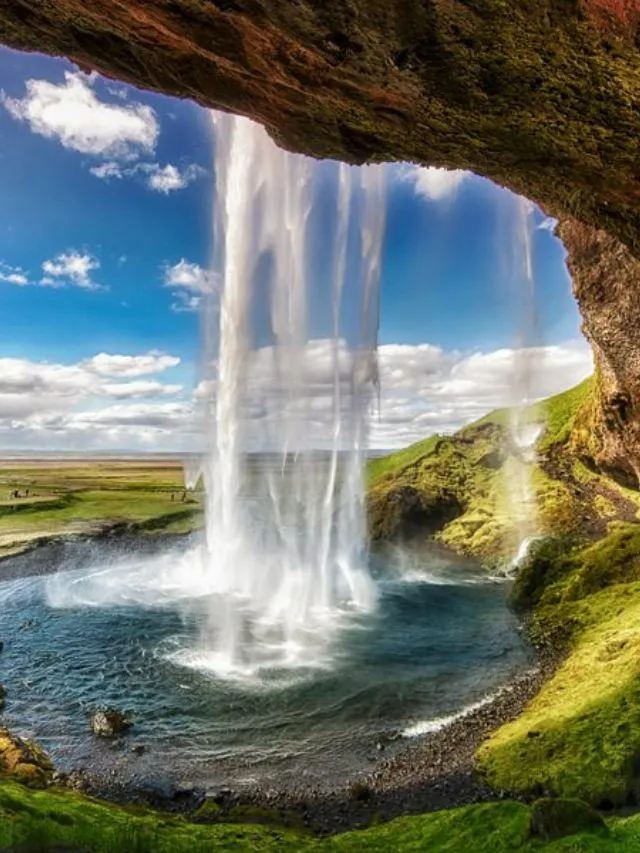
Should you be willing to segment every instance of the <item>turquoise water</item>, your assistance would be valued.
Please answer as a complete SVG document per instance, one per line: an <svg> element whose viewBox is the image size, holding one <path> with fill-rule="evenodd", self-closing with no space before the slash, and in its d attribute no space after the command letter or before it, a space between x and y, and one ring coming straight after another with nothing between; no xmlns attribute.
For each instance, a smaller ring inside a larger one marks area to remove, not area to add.
<svg viewBox="0 0 640 853"><path fill-rule="evenodd" d="M185 560L186 545L156 553L118 552L84 543L69 543L55 555L61 575L44 574L13 578L0 583L0 637L6 645L0 659L0 680L8 690L4 724L41 742L63 769L82 766L147 778L159 776L208 783L322 783L373 767L380 736L437 727L441 720L482 699L531 663L530 652L519 635L517 619L507 607L508 584L491 582L477 565L459 561L431 548L389 549L371 557L371 568L379 589L378 605L372 612L346 616L319 666L263 672L247 678L223 679L204 668L180 665L176 652L197 643L200 616L198 601L187 608L171 599L156 602L127 594L127 580L141 571L159 579L176 561ZM87 723L91 709L107 703L133 712L136 724L120 749L92 737ZM86 590L87 575L114 578L120 594L107 601L56 600L58 588ZM29 556L33 570L51 570L52 559L44 549ZM148 748L142 757L131 754L131 743L142 743ZM20 571L30 568L23 556Z"/></svg>

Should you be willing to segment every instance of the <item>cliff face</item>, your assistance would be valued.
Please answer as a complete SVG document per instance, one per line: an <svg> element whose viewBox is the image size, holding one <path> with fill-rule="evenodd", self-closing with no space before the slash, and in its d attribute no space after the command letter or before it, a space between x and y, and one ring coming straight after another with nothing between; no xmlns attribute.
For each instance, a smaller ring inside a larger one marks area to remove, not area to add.
<svg viewBox="0 0 640 853"><path fill-rule="evenodd" d="M558 229L568 251L568 265L572 275L574 292L583 318L583 330L594 351L596 367L595 393L580 413L574 428L574 449L624 485L637 489L640 478L640 262L626 247L605 232L592 229L576 221L564 221Z"/></svg>
<svg viewBox="0 0 640 853"><path fill-rule="evenodd" d="M538 202L550 213L583 223L562 230L570 251L577 250L571 262L587 332L597 351L603 394L598 430L604 461L631 453L633 472L640 467L640 438L624 417L612 427L611 406L620 414L616 394L636 399L631 372L640 345L630 333L640 318L623 280L640 251L640 0L281 0L5 0L0 6L0 41L17 48L67 56L82 66L135 84L248 115L262 122L281 144L293 150L355 162L397 160L472 170ZM595 262L590 243L601 260Z"/></svg>

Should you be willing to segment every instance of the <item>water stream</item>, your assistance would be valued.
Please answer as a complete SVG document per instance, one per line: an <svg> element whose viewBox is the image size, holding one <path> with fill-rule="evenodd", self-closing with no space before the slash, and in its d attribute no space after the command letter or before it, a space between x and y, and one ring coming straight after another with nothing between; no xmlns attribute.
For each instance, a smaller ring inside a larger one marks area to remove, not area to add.
<svg viewBox="0 0 640 853"><path fill-rule="evenodd" d="M184 655L183 662L212 668L220 673L247 675L262 669L315 665L323 659L332 634L346 611L372 609L377 595L366 565L362 469L372 384L375 380L380 256L384 225L383 168L374 166L355 170L345 165L322 163L278 149L262 127L244 118L214 113L217 204L214 219L216 224L217 310L209 311L204 334L212 339L206 349L217 354L207 386L215 390L208 421L209 448L204 473L207 495L204 561L213 592L209 617L197 649ZM272 453L278 464L254 470L252 490L258 501L245 498L243 457L250 446ZM313 271L313 238L323 225L321 201L334 207L332 222L323 235L323 256L330 273L320 281ZM330 384L315 388L318 371L329 363ZM319 466L314 455L319 445L329 449L329 464ZM317 304L319 287L326 288L327 315Z"/></svg>

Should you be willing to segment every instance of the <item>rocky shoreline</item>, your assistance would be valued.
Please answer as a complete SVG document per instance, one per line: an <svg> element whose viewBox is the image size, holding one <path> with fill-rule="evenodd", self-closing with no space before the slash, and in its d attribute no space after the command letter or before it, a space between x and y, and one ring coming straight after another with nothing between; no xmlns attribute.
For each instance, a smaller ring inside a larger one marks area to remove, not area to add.
<svg viewBox="0 0 640 853"><path fill-rule="evenodd" d="M496 728L518 716L559 664L562 656L546 649L532 668L512 679L494 695L435 731L403 742L401 747L393 740L388 748L395 753L387 758L385 744L380 744L380 760L373 771L326 791L303 783L286 791L260 784L239 790L224 786L208 790L189 783L178 785L73 772L67 779L69 784L94 796L120 803L144 804L163 810L189 813L193 819L204 822L233 821L269 823L302 827L316 833L327 834L369 826L373 820L390 820L397 817L504 799L534 800L505 791L496 791L485 782L475 769L475 751L483 740Z"/></svg>

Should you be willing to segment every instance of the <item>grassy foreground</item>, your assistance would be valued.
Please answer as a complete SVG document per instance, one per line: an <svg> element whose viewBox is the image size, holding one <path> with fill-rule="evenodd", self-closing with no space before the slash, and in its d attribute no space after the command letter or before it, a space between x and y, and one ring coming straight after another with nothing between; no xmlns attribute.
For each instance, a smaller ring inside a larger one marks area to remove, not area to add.
<svg viewBox="0 0 640 853"><path fill-rule="evenodd" d="M39 541L60 536L96 534L120 525L143 532L159 532L174 533L187 532L199 524L201 518L200 497L199 493L189 493L182 499L184 481L182 463L176 460L146 460L126 461L113 459L81 461L83 460L6 460L0 464L0 557L18 553Z"/></svg>
<svg viewBox="0 0 640 853"><path fill-rule="evenodd" d="M566 646L569 656L518 719L500 728L480 749L479 761L491 784L512 791L544 790L556 795L578 796L600 807L635 805L640 802L640 581L640 524L613 525L610 535L592 545L554 549L552 542L541 548L529 563L515 590L518 596L534 600L532 635L542 644L550 642Z"/></svg>
<svg viewBox="0 0 640 853"><path fill-rule="evenodd" d="M0 783L0 850L43 851L52 849L101 853L196 853L207 851L275 851L286 853L401 853L413 851L432 851L436 853L495 853L547 851L551 853L611 853L640 851L640 817L612 820L607 826L597 827L547 842L541 836L531 837L532 808L518 803L507 802L476 806L400 819L364 830L321 839L302 833L263 825L199 824L197 812L188 819L131 808L122 808L93 801L77 793L64 791L33 791L10 781Z"/></svg>

